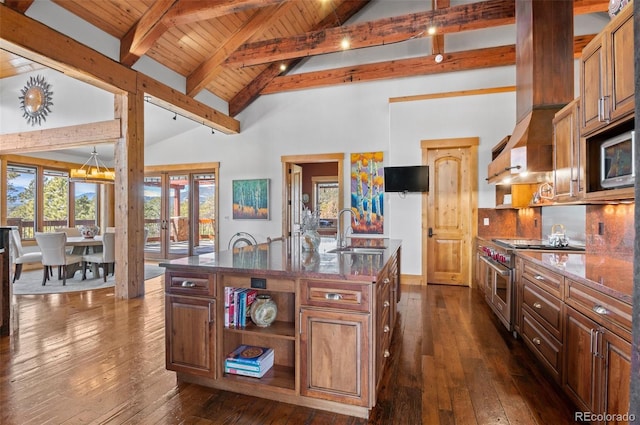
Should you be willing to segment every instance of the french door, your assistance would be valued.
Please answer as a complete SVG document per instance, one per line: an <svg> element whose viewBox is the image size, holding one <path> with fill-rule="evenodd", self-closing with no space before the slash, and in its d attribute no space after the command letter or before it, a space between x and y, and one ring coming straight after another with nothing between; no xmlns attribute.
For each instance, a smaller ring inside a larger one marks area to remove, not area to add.
<svg viewBox="0 0 640 425"><path fill-rule="evenodd" d="M194 172L180 171L146 173L144 180L144 206L145 228L148 232L145 244L145 257L152 259L166 259L210 253L216 251L216 228L217 206L216 170Z"/></svg>

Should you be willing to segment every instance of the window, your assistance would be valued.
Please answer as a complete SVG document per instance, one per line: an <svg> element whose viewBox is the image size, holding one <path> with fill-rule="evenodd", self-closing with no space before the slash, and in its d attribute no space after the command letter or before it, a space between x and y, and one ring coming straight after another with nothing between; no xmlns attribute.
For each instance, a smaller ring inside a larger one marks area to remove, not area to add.
<svg viewBox="0 0 640 425"><path fill-rule="evenodd" d="M17 226L21 234L21 238L33 238L36 218L36 211L37 169L34 167L11 165L7 165L7 224L11 226Z"/></svg>
<svg viewBox="0 0 640 425"><path fill-rule="evenodd" d="M67 227L69 215L69 191L68 172L49 170L44 170L43 174L44 178L43 191L43 231L52 231L58 227Z"/></svg>
<svg viewBox="0 0 640 425"><path fill-rule="evenodd" d="M74 185L74 201L75 225L96 225L98 220L97 214L98 208L98 183L84 183L76 182Z"/></svg>
<svg viewBox="0 0 640 425"><path fill-rule="evenodd" d="M314 197L314 207L319 213L320 219L337 219L339 208L339 186L337 176L317 176L312 178Z"/></svg>

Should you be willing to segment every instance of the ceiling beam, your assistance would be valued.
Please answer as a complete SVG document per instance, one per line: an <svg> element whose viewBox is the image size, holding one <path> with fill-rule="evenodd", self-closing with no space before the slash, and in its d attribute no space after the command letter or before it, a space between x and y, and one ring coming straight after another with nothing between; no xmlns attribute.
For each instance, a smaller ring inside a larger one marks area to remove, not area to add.
<svg viewBox="0 0 640 425"><path fill-rule="evenodd" d="M5 0L4 2L5 6L6 6L20 13L24 14L31 5L36 0Z"/></svg>
<svg viewBox="0 0 640 425"><path fill-rule="evenodd" d="M114 120L56 128L42 130L38 130L0 135L0 154L24 153L50 151L104 143L113 143L121 137L121 124L119 118Z"/></svg>
<svg viewBox="0 0 640 425"><path fill-rule="evenodd" d="M331 86L354 83L443 73L503 66L515 65L515 45L511 45L458 52L443 53L444 59L442 63L435 63L434 55L346 67L277 77L262 90L261 94L268 94L305 89ZM583 47L596 35L586 35L574 38L574 57L580 57Z"/></svg>
<svg viewBox="0 0 640 425"><path fill-rule="evenodd" d="M261 8L282 3L287 0L179 0L178 2L164 18L165 24L169 26L173 26L213 19L222 16L236 13L257 8Z"/></svg>
<svg viewBox="0 0 640 425"><path fill-rule="evenodd" d="M187 77L186 88L187 95L194 97L210 83L223 70L219 67L229 56L230 54L261 30L269 27L276 22L294 6L295 1L291 0L281 4L260 9L250 18L232 35L215 51L211 57L201 64Z"/></svg>
<svg viewBox="0 0 640 425"><path fill-rule="evenodd" d="M255 42L241 47L227 59L226 65L249 66L290 59L342 51L341 42L346 37L350 42L350 49L354 49L384 45L428 36L427 28L432 25L437 26L439 34L459 32L515 23L515 6L513 0L490 0L451 7L447 9L423 12L387 18L345 26L313 31L304 34Z"/></svg>
<svg viewBox="0 0 640 425"><path fill-rule="evenodd" d="M252 81L229 101L229 115L234 117L260 96L261 91L265 87L276 77L284 73L280 66L283 65L287 71L292 69L303 59L298 58L270 65ZM333 27L347 21L368 4L371 0L349 0L341 3L335 8L334 13L328 15L313 28L315 30Z"/></svg>

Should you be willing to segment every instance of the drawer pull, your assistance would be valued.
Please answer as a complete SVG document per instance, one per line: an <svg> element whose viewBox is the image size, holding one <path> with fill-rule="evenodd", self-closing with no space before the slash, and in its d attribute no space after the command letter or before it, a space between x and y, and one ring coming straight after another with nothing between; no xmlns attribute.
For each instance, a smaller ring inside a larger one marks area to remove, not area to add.
<svg viewBox="0 0 640 425"><path fill-rule="evenodd" d="M604 307L600 305L595 305L592 310L596 313L602 315L606 315L609 313L607 309Z"/></svg>
<svg viewBox="0 0 640 425"><path fill-rule="evenodd" d="M390 331L390 327L387 325L385 325L383 331L385 332L383 333L388 333Z"/></svg>
<svg viewBox="0 0 640 425"><path fill-rule="evenodd" d="M537 275L534 277L535 279L540 281L545 280L544 276L541 275Z"/></svg>
<svg viewBox="0 0 640 425"><path fill-rule="evenodd" d="M342 294L336 293L327 293L325 296L326 299L331 300L342 300L343 297Z"/></svg>
<svg viewBox="0 0 640 425"><path fill-rule="evenodd" d="M535 336L532 340L533 343L537 345L541 345L541 341L540 338L536 337Z"/></svg>
<svg viewBox="0 0 640 425"><path fill-rule="evenodd" d="M383 356L383 357L387 358L390 357L390 352L389 350L385 350Z"/></svg>
<svg viewBox="0 0 640 425"><path fill-rule="evenodd" d="M390 306L390 302L387 300L386 299L383 303L384 308L385 307L389 307Z"/></svg>
<svg viewBox="0 0 640 425"><path fill-rule="evenodd" d="M194 288L196 287L196 283L192 281L184 281L181 283L181 287L186 288Z"/></svg>
<svg viewBox="0 0 640 425"><path fill-rule="evenodd" d="M537 309L541 309L542 307L542 305L538 302L534 302L533 305L533 307Z"/></svg>

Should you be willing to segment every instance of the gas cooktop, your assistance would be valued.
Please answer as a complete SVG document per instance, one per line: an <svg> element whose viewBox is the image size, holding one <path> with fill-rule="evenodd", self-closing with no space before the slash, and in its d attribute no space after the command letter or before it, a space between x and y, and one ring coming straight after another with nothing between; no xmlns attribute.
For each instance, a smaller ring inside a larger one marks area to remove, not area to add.
<svg viewBox="0 0 640 425"><path fill-rule="evenodd" d="M586 249L581 246L570 245L563 247L557 247L550 245L548 241L539 239L492 239L492 241L507 248L518 249L529 249L552 250L560 250L583 251Z"/></svg>

